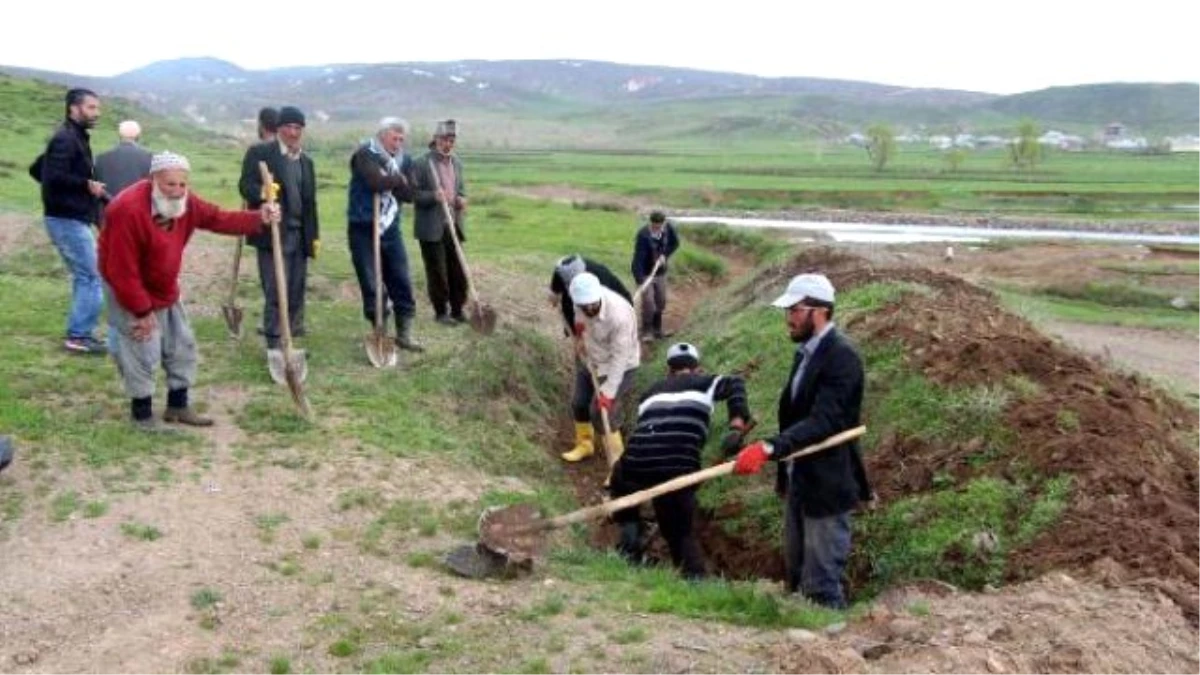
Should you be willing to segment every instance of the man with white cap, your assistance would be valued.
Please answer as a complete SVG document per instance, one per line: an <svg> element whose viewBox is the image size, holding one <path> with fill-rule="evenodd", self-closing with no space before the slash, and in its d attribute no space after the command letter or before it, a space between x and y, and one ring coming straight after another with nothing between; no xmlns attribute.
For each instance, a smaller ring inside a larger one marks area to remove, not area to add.
<svg viewBox="0 0 1200 675"><path fill-rule="evenodd" d="M618 402L633 386L635 371L640 363L640 348L637 336L637 321L632 306L617 293L603 286L595 274L584 272L575 276L570 283L568 291L578 313L576 331L582 338L584 363L595 376L598 390L591 386L591 380L576 383L586 385L581 394L589 399L595 399L589 411L593 426L602 432L600 410L604 411L609 415L610 433L603 439L610 463L616 461L623 452L623 443L620 431L621 420ZM565 461L576 462L590 456L594 451L592 446L581 446L563 455Z"/></svg>
<svg viewBox="0 0 1200 675"><path fill-rule="evenodd" d="M97 156L95 163L96 179L105 184L108 194L114 197L129 186L146 177L149 173L152 154L138 143L142 132L139 122L132 120L123 120L118 127L119 143L111 149Z"/></svg>
<svg viewBox="0 0 1200 675"><path fill-rule="evenodd" d="M677 343L667 351L667 376L650 387L640 400L636 427L629 439L626 450L614 467L611 485L614 499L648 488L701 469L701 451L707 440L711 417L717 402L724 401L728 410L729 428L742 432L751 418L743 381L739 376L703 374L700 369L700 352L693 344ZM696 508L695 486L661 495L652 501L660 531L667 543L674 564L686 578L695 579L706 575L700 548L692 532ZM639 562L645 549L642 524L637 507L616 512L613 517L621 529L618 550L626 559Z"/></svg>
<svg viewBox="0 0 1200 675"><path fill-rule="evenodd" d="M159 431L163 427L151 416L156 369L160 364L167 373L168 401L163 421L196 426L210 426L212 421L197 414L189 404L188 391L194 380L197 360L195 339L180 298L179 277L184 249L195 230L202 229L229 235L250 235L260 232L267 223L279 221L278 205L265 205L258 211L227 211L201 199L189 191L190 165L186 157L165 151L153 156L148 179L134 184L120 194L106 209L106 223L99 240L99 268L109 297L110 325L117 333L115 358L131 403L133 423L140 430Z"/></svg>
<svg viewBox="0 0 1200 675"><path fill-rule="evenodd" d="M863 362L852 345L833 325L835 290L829 280L821 274L800 274L791 280L785 292L772 305L784 309L789 335L797 347L791 372L782 390L778 406L779 434L767 440L755 442L738 452L734 473L743 475L757 473L768 460L778 460L793 452L859 425L864 385ZM871 492L856 440L778 466L776 490L786 500L784 550L789 592L800 592L815 603L835 608L845 608L846 600L841 581L851 546L850 512L861 502L871 501Z"/></svg>
<svg viewBox="0 0 1200 675"><path fill-rule="evenodd" d="M632 302L631 295L622 282L603 264L575 254L560 259L556 265L550 283L550 302L559 305L564 328L564 334L579 343L582 337L583 322L576 317L575 306L568 292L569 285L577 275L586 272L595 275L603 286L616 293L628 302ZM571 406L574 423L576 445L562 456L568 461L578 461L594 453L594 439L590 410L593 395L591 378L577 348L576 352L574 385Z"/></svg>

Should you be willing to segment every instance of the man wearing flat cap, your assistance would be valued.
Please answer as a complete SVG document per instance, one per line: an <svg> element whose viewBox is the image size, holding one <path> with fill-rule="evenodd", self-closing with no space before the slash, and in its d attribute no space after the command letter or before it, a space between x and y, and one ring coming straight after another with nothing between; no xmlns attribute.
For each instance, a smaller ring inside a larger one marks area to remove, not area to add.
<svg viewBox="0 0 1200 675"><path fill-rule="evenodd" d="M190 165L186 157L169 152L153 155L149 177L123 190L106 208L105 225L99 239L99 270L109 297L110 327L117 332L115 357L131 406L132 423L141 430L158 431L164 427L152 416L152 398L155 386L155 370L161 365L167 376L168 399L162 421L195 426L210 426L212 421L199 415L190 405L189 390L194 381L197 361L195 338L180 298L179 278L184 249L196 229L231 235L250 235L263 231L263 225L279 218L278 206L264 206L257 211L227 211L201 199L189 190Z"/></svg>
<svg viewBox="0 0 1200 675"><path fill-rule="evenodd" d="M278 201L282 214L280 233L286 281L291 334L295 337L305 337L305 294L308 260L316 257L320 246L314 162L301 147L306 122L304 114L296 107L284 106L279 109L276 132L278 138L253 145L244 156L239 191L249 208L258 208L266 199L258 162L266 162L274 181L280 186ZM247 242L256 248L260 282L264 294L263 331L268 351L280 349L280 316L270 231L247 237Z"/></svg>
<svg viewBox="0 0 1200 675"><path fill-rule="evenodd" d="M467 281L450 236L457 236L460 242L465 242L465 214L467 206L462 163L454 151L457 135L457 126L455 120L446 120L438 123L428 152L413 162L409 181L413 189L415 238L419 241L426 274L428 295L437 323L450 326L466 323L463 309L467 296ZM448 205L454 222L448 222L444 205Z"/></svg>
<svg viewBox="0 0 1200 675"><path fill-rule="evenodd" d="M785 292L771 304L784 310L789 336L797 346L791 371L781 393L778 407L779 433L768 440L755 442L740 450L733 472L740 475L757 473L768 460L777 461L793 452L859 425L864 386L863 362L853 346L833 325L835 290L830 281L822 274L801 274L791 280ZM785 500L785 532L784 551L789 592L799 592L815 603L838 609L848 606L841 580L850 551L851 539L850 512L861 502L869 502L872 495L856 439L800 459L777 463L776 490Z"/></svg>

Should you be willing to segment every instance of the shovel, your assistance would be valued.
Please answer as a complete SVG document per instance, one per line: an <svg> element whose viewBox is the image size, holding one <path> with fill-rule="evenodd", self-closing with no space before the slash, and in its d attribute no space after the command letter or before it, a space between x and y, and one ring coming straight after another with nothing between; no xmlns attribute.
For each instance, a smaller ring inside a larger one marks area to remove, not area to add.
<svg viewBox="0 0 1200 675"><path fill-rule="evenodd" d="M634 295L632 297L632 305L636 308L638 302L641 296L645 291L653 282L655 276L663 261L662 255L656 259L655 263L646 279L643 282L635 291Z"/></svg>
<svg viewBox="0 0 1200 675"><path fill-rule="evenodd" d="M462 268L467 281L471 307L469 321L473 329L480 334L488 335L494 332L497 321L497 316L495 311L490 305L480 302L465 255L458 237L458 230L450 206L443 193L442 205L457 258ZM430 163L430 169L435 189L442 192L437 169Z"/></svg>
<svg viewBox="0 0 1200 675"><path fill-rule="evenodd" d="M453 572L473 578L512 574L532 567L532 561L541 554L545 543L544 532L577 523L608 516L616 512L642 504L662 495L732 473L736 460L731 460L721 464L684 475L650 488L549 519L544 519L534 506L526 504L491 508L481 514L478 527L480 538L477 544L462 547L451 552L444 560ZM839 433L824 440L792 453L779 461L790 461L839 445L864 435L866 426L859 426Z"/></svg>
<svg viewBox="0 0 1200 675"><path fill-rule="evenodd" d="M388 338L386 323L384 319L384 295L385 291L382 278L380 216L380 196L376 194L373 201L374 252L374 272L375 304L374 330L364 338L364 345L369 361L375 368L394 367L398 359L395 344Z"/></svg>
<svg viewBox="0 0 1200 675"><path fill-rule="evenodd" d="M278 366L282 365L283 377L302 416L309 419L311 411L302 383L308 374L304 350L293 350L288 303L286 277L283 260L282 245L279 223L273 221L271 225L272 249L279 310L279 322L281 334L281 350L273 357L272 350L268 350L268 363L273 378L278 382L276 374ZM278 187L275 183L266 162L259 161L259 167L263 185L267 195L266 201L273 204L276 200Z"/></svg>
<svg viewBox="0 0 1200 675"><path fill-rule="evenodd" d="M220 308L227 327L230 337L239 340L242 336L242 325L243 311L241 307L236 304L236 299L244 237L238 237L234 254L231 287L228 302Z"/></svg>

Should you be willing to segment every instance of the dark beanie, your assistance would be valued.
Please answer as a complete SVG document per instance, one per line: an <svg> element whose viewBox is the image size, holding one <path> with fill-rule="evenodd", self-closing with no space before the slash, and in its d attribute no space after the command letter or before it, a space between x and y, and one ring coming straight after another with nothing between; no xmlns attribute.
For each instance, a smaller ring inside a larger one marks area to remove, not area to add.
<svg viewBox="0 0 1200 675"><path fill-rule="evenodd" d="M302 127L305 126L305 116L298 108L291 106L285 106L279 109L278 122L279 127L291 124L295 124Z"/></svg>

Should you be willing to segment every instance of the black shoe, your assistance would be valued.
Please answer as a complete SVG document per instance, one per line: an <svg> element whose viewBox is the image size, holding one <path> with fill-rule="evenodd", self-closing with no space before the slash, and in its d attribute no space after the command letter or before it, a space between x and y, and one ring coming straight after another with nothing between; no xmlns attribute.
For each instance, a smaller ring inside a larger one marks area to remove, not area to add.
<svg viewBox="0 0 1200 675"><path fill-rule="evenodd" d="M435 316L435 322L443 325L450 326L454 326L458 323L448 315L443 314Z"/></svg>
<svg viewBox="0 0 1200 675"><path fill-rule="evenodd" d="M450 317L455 323L460 324L464 324L468 321L461 311L456 313L451 313Z"/></svg>

